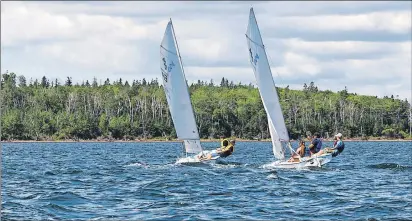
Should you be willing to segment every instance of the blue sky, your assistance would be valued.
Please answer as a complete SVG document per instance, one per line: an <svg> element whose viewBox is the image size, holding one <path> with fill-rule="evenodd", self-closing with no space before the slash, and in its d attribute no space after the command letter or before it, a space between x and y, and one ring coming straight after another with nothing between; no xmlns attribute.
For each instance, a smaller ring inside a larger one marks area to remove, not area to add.
<svg viewBox="0 0 412 221"><path fill-rule="evenodd" d="M58 78L62 83L69 75L76 82L90 80L95 77L104 81L107 77L111 80L120 78L124 80L161 78L159 59L159 46L169 18L172 18L188 82L213 79L217 83L224 77L235 82L254 83L254 76L248 60L248 53L245 35L250 5L254 8L273 72L276 85L301 89L304 83L314 82L320 89L341 90L346 86L350 92L368 95L388 96L392 95L411 100L412 65L411 50L411 1L388 2L381 1L345 2L339 1L317 2L306 1L274 2L270 1L260 2L214 2L208 1L162 2L48 2L1 2L1 72L8 71L31 78L40 78L45 75L52 79Z"/></svg>

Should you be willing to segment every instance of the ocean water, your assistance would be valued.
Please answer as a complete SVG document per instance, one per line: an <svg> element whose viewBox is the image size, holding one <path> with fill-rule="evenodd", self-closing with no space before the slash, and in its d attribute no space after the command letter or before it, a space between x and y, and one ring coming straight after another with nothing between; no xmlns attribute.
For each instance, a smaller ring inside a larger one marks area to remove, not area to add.
<svg viewBox="0 0 412 221"><path fill-rule="evenodd" d="M174 164L177 158L182 155L182 145L178 143L4 143L2 159L2 220L229 220L412 220L412 183L411 142L347 142L344 152L322 168L296 170L278 169L265 169L263 166L274 161L270 142L237 142L234 155L213 164L201 164L193 166ZM207 150L217 147L218 143L203 143Z"/></svg>

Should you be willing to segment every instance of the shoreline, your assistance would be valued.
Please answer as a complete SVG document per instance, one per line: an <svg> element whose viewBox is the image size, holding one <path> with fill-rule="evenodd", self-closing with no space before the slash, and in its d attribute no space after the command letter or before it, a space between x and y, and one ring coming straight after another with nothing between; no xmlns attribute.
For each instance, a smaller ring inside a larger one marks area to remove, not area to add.
<svg viewBox="0 0 412 221"><path fill-rule="evenodd" d="M111 140L113 141L105 140L78 140L80 141L72 140L68 140L48 141L23 140L1 141L1 143L180 143L183 141L177 140L166 140L154 139L152 140L149 139L145 140ZM412 142L412 139L373 139L368 140L354 139L343 139L344 142ZM234 139L238 142L271 142L271 140L254 140L238 139ZM220 139L201 139L200 141L204 143L215 142L220 142ZM324 139L323 142L334 142L330 139ZM291 142L297 142L297 140L291 140ZM305 143L310 141L305 139Z"/></svg>

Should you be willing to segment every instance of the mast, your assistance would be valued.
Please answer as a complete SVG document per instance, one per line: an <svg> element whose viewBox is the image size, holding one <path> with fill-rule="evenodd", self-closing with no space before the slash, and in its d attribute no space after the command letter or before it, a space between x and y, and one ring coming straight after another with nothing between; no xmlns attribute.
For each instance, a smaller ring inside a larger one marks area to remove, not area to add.
<svg viewBox="0 0 412 221"><path fill-rule="evenodd" d="M187 83L187 79L186 79L183 65L179 48L176 35L175 34L174 26L173 25L171 17L170 19L171 27L175 45L176 45L177 54L178 58L181 68L184 81L184 83L186 86L186 90L189 97L190 106L192 111L192 115L195 121L196 129L198 134L199 134L196 121L195 115L192 102L190 98L190 94L189 87ZM197 136L198 140L201 151L202 153L203 151L202 147L201 149L200 136ZM186 143L191 141L183 141L183 145L185 145L186 147ZM186 152L186 158L187 156L187 150Z"/></svg>
<svg viewBox="0 0 412 221"><path fill-rule="evenodd" d="M171 17L169 21L170 22L173 35L175 45L176 45L178 59L181 66L182 73L185 80L186 82L186 79L183 66L181 58L179 49L176 36L175 37L175 32L174 28ZM183 139L182 142L183 146L185 146L185 143ZM187 158L187 152L185 148L183 149L185 149L186 156ZM190 96L190 93L189 94Z"/></svg>
<svg viewBox="0 0 412 221"><path fill-rule="evenodd" d="M172 22L170 18L160 48L160 66L162 74L163 84L169 108L179 141L182 140L187 154L188 153L197 153L203 151L200 142L199 135L192 104L185 76L182 62Z"/></svg>
<svg viewBox="0 0 412 221"><path fill-rule="evenodd" d="M181 66L182 74L185 81L187 93L189 96L190 99L190 94L189 87L187 83L187 80L185 76L185 73L182 61L178 44L177 39L176 37L174 27L171 19L170 17L170 21L173 35L176 46L178 58L179 62ZM193 106L191 99L188 100L190 100L190 104L192 111L192 112L194 119L196 119L195 116L196 116L194 111ZM197 123L196 125L196 130L197 128ZM199 138L200 140L200 137Z"/></svg>
<svg viewBox="0 0 412 221"><path fill-rule="evenodd" d="M250 9L248 28L247 28L246 37L249 49L250 62L252 66L263 104L268 117L269 130L271 135L273 148L273 153L277 159L284 160L284 149L282 142L289 142L289 137L284 120L279 98L268 60L267 55L260 31L254 13L253 8Z"/></svg>

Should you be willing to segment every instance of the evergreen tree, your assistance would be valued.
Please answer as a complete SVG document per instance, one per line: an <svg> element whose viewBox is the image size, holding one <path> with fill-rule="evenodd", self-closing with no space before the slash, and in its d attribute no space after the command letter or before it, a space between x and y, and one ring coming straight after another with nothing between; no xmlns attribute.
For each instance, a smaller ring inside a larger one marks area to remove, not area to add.
<svg viewBox="0 0 412 221"><path fill-rule="evenodd" d="M72 85L72 79L71 81L72 78L71 77L67 77L67 79L65 83L65 86L71 87Z"/></svg>

